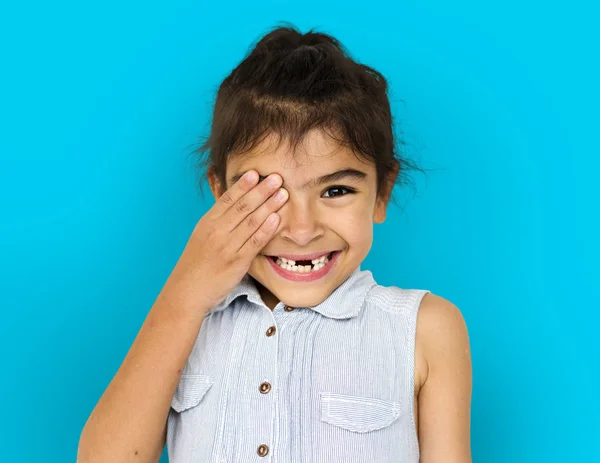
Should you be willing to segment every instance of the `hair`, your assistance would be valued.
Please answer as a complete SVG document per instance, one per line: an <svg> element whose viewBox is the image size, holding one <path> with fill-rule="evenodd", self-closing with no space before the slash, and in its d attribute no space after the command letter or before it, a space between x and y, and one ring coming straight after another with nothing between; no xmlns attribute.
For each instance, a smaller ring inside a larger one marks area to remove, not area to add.
<svg viewBox="0 0 600 463"><path fill-rule="evenodd" d="M397 172L394 183L403 184L408 170L423 170L401 155L399 147L405 144L396 138L388 94L388 83L382 74L371 67L353 60L343 45L331 35L310 30L303 35L296 27L289 25L274 28L251 47L245 57L223 81L219 87L214 105L210 134L194 153L198 155L198 165L204 172L203 181L211 171L216 175L222 187L226 188L226 164L228 160L248 152L271 134L277 135L280 143L286 141L294 152L307 133L313 129L321 129L342 145L347 146L361 160L374 163L376 170L378 197L390 186L388 176ZM392 193L390 200L395 203Z"/></svg>

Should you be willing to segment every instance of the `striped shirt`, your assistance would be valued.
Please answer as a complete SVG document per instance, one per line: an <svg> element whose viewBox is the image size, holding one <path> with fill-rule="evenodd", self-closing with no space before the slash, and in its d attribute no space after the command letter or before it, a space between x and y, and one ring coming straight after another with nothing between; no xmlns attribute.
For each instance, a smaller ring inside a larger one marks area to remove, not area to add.
<svg viewBox="0 0 600 463"><path fill-rule="evenodd" d="M271 311L263 302L251 277L247 274L226 299L206 314L172 400L167 426L167 448L170 463L240 462L315 463L389 462L419 463L419 449L414 418L414 355L417 311L422 298L429 290L379 286L370 272L359 267L319 305L309 308L291 308L281 302Z"/></svg>

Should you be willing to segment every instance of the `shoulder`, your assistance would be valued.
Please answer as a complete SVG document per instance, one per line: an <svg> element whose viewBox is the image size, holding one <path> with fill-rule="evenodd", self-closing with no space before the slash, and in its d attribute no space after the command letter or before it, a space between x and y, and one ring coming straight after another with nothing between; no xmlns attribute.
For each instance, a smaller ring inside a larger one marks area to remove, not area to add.
<svg viewBox="0 0 600 463"><path fill-rule="evenodd" d="M468 331L464 317L460 309L452 302L438 295L428 292L422 299L418 310L416 332L416 351L422 361L420 362L423 367L419 373L419 381L422 386L427 380L432 366L442 365L460 367L464 369L466 365L470 365L470 352Z"/></svg>
<svg viewBox="0 0 600 463"><path fill-rule="evenodd" d="M419 307L418 316L417 329L421 334L447 337L449 336L453 337L466 335L466 323L461 311L454 303L436 294L429 292L423 296Z"/></svg>

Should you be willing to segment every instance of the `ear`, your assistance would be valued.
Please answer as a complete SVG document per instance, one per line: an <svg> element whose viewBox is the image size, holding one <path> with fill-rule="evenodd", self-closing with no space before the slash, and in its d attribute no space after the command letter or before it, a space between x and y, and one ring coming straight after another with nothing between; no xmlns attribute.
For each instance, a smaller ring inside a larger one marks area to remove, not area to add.
<svg viewBox="0 0 600 463"><path fill-rule="evenodd" d="M208 179L211 191L215 199L215 201L220 198L220 197L226 190L222 186L215 169L214 165L208 166L207 173Z"/></svg>
<svg viewBox="0 0 600 463"><path fill-rule="evenodd" d="M396 165L394 169L390 171L385 180L385 184L381 194L377 197L374 211L373 220L374 223L380 224L384 222L386 218L386 212L389 201L397 176L399 172L400 165L398 161L396 161Z"/></svg>

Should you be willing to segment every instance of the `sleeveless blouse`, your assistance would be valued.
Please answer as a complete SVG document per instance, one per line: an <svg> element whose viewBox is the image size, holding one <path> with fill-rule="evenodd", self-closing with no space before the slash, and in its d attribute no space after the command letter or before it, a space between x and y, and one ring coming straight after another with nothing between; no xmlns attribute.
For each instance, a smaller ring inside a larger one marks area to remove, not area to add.
<svg viewBox="0 0 600 463"><path fill-rule="evenodd" d="M253 279L247 274L226 299L207 313L172 400L167 423L167 449L170 463L238 463L242 462L313 463L393 462L419 463L419 449L414 418L414 358L417 313L422 297L430 291L377 285L371 272L359 267L320 304L311 308L289 307L280 301L272 311L263 303Z"/></svg>

